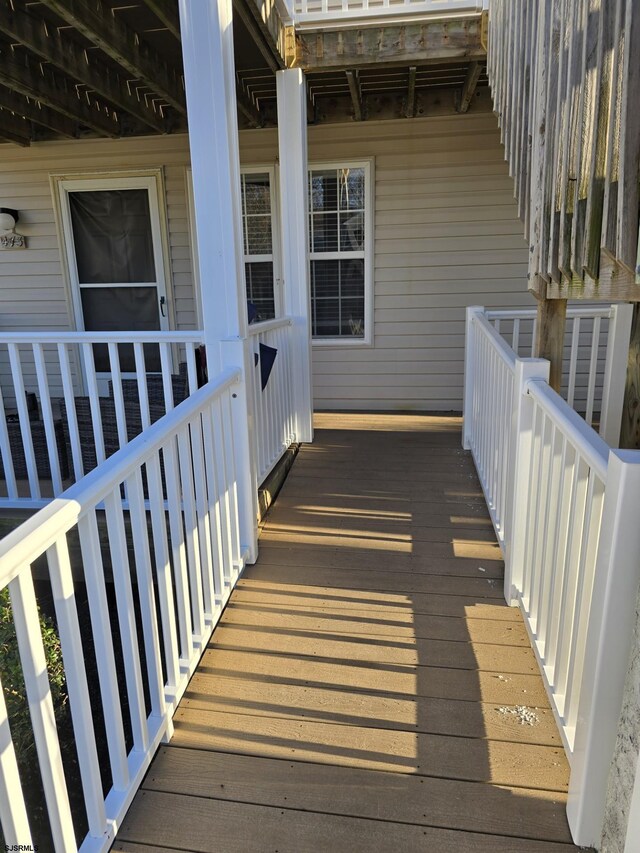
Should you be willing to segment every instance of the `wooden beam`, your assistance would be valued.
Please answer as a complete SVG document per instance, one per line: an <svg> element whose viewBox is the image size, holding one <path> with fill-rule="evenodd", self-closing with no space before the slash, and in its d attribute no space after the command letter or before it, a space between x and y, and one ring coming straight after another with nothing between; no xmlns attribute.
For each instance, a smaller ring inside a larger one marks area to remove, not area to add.
<svg viewBox="0 0 640 853"><path fill-rule="evenodd" d="M640 449L640 305L636 304L634 309L627 370L620 439L620 448Z"/></svg>
<svg viewBox="0 0 640 853"><path fill-rule="evenodd" d="M165 100L182 115L186 115L186 101L181 76L176 69L170 67L152 47L139 38L138 34L121 20L116 12L100 0L40 0L43 4L80 32L149 89Z"/></svg>
<svg viewBox="0 0 640 853"><path fill-rule="evenodd" d="M387 67L394 67L427 64L457 59L484 59L486 55L480 41L480 18L456 19L447 22L435 21L401 24L394 23L378 27L310 32L303 31L296 34L296 53L294 64L306 71L319 71L331 68L344 70L356 68L374 67L382 63Z"/></svg>
<svg viewBox="0 0 640 853"><path fill-rule="evenodd" d="M269 28L263 20L253 0L233 0L233 12L243 23L253 41L265 60L269 68L274 72L285 68L285 61ZM284 43L284 32L283 34L283 45Z"/></svg>
<svg viewBox="0 0 640 853"><path fill-rule="evenodd" d="M469 64L466 76L460 95L460 101L457 110L460 113L466 113L477 88L477 84L481 74L482 67L479 61L474 61Z"/></svg>
<svg viewBox="0 0 640 853"><path fill-rule="evenodd" d="M547 299L545 292L537 303L536 337L534 347L534 357L544 358L550 361L550 376L549 383L552 388L559 392L561 387L567 302L565 299Z"/></svg>
<svg viewBox="0 0 640 853"><path fill-rule="evenodd" d="M363 121L363 108L361 91L358 78L357 71L351 70L347 70L346 73L353 109L353 116L355 121Z"/></svg>
<svg viewBox="0 0 640 853"><path fill-rule="evenodd" d="M77 136L77 123L65 116L36 101L28 99L0 85L0 107L25 118L32 122L40 125L68 138L73 138Z"/></svg>
<svg viewBox="0 0 640 853"><path fill-rule="evenodd" d="M264 126L264 118L258 107L247 95L244 91L239 81L236 85L236 97L238 110L245 118L251 127L257 128Z"/></svg>
<svg viewBox="0 0 640 853"><path fill-rule="evenodd" d="M63 38L54 28L48 28L43 21L32 16L17 8L13 9L7 4L0 5L0 31L29 49L39 57L54 65L74 80L85 84L103 98L140 119L148 126L161 133L167 131L167 121L156 108L143 97L138 97L134 86L129 85L102 65L95 57L83 50L70 40Z"/></svg>
<svg viewBox="0 0 640 853"><path fill-rule="evenodd" d="M23 147L28 147L31 142L31 129L29 123L25 120L5 110L0 110L0 137L7 141L15 143Z"/></svg>
<svg viewBox="0 0 640 853"><path fill-rule="evenodd" d="M409 69L407 95L407 100L406 104L405 115L407 118L411 118L415 116L416 91L415 92L416 76L417 70L416 66L411 66Z"/></svg>
<svg viewBox="0 0 640 853"><path fill-rule="evenodd" d="M179 16L177 5L175 0L144 0L145 4L156 16L171 34L179 41L181 40Z"/></svg>
<svg viewBox="0 0 640 853"><path fill-rule="evenodd" d="M27 97L37 101L90 128L100 134L114 138L120 135L121 127L115 115L110 111L99 105L84 92L69 91L60 79L55 77L48 68L40 65L37 71L31 66L25 63L21 63L5 54L0 65L0 84Z"/></svg>

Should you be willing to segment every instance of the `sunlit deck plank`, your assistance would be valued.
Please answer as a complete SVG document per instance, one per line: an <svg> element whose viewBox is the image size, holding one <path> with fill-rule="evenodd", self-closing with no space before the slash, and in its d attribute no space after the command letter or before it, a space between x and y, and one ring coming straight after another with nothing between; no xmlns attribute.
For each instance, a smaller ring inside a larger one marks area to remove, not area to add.
<svg viewBox="0 0 640 853"><path fill-rule="evenodd" d="M303 449L262 531L260 561L246 570L176 714L174 739L159 752L123 826L115 850L143 853L159 848L224 852L269 850L294 853L435 850L454 853L565 853L572 848L564 811L569 771L520 615L502 599L501 562L470 459L460 450L458 420L420 415L318 415L316 443ZM535 715L534 725L523 725L507 709L526 705Z"/></svg>

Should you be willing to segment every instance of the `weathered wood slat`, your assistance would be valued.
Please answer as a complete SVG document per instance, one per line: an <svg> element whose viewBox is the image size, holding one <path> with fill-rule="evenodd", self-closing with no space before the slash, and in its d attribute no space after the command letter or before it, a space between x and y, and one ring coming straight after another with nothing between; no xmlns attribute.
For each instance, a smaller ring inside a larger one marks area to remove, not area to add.
<svg viewBox="0 0 640 853"><path fill-rule="evenodd" d="M513 838L475 833L465 833L429 827L425 828L392 822L345 817L235 803L149 791L144 791L137 799L122 827L121 837L112 850L139 853L138 842L211 853L263 853L266 849L281 853L317 853L321 850L329 850L333 853L396 853L401 850L407 853L436 849L439 853L514 853ZM567 844L533 841L521 838L517 840L518 853L568 853ZM147 853L152 847L147 846L143 851Z"/></svg>
<svg viewBox="0 0 640 853"><path fill-rule="evenodd" d="M640 286L633 277L638 245L638 163L640 156L640 66L636 60L640 47L640 10L633 0L541 0L536 5L495 0L491 7L488 75L510 172L514 178L519 210L530 243L529 288L540 294L544 280L549 283L546 298L606 298L640 301Z"/></svg>
<svg viewBox="0 0 640 853"><path fill-rule="evenodd" d="M145 785L146 789L242 802L257 802L285 808L321 810L328 814L396 821L426 826L454 827L461 830L545 839L551 841L570 842L570 836L559 815L565 800L564 795L550 792L543 796L530 790L476 785L466 782L419 777L408 775L400 777L386 773L282 761L203 751L186 751L164 747L160 751L153 773L148 776ZM376 792L373 798L362 797L363 790ZM465 801L465 809L458 807L461 801Z"/></svg>
<svg viewBox="0 0 640 853"><path fill-rule="evenodd" d="M425 429L425 419L399 416L321 415L314 446L302 449L262 533L259 563L246 568L177 711L171 745L159 752L112 849L143 853L153 849L308 852L433 851L451 853L567 853L572 849L565 814L568 765L520 614L503 602L500 560L482 562L472 551L492 547L481 501L465 495L476 482L465 474L471 461L453 452L453 435ZM436 499L413 500L429 485L429 465L434 467ZM442 462L462 473L461 483L441 482ZM320 478L316 458L324 456L332 476ZM535 715L531 725L521 725L519 706ZM379 466L379 475L367 476L366 455ZM454 554L458 543L468 555L443 557L443 549ZM398 481L383 477L385 470L400 472Z"/></svg>

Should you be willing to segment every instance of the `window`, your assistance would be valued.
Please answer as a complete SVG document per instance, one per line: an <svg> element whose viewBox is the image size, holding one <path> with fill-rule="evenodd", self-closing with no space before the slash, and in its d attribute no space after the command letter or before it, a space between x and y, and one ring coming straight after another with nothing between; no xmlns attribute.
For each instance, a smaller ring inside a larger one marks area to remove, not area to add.
<svg viewBox="0 0 640 853"><path fill-rule="evenodd" d="M273 224L275 220L275 208L273 196L274 186L273 171L269 169L243 170L241 177L243 236L246 286L250 322L262 321L274 318L278 312L277 297L275 285L277 278L274 253L275 234Z"/></svg>
<svg viewBox="0 0 640 853"><path fill-rule="evenodd" d="M313 166L309 173L311 306L312 316L312 335L316 342L371 343L371 317L372 299L371 274L372 224L370 196L370 163L355 163L326 166Z"/></svg>

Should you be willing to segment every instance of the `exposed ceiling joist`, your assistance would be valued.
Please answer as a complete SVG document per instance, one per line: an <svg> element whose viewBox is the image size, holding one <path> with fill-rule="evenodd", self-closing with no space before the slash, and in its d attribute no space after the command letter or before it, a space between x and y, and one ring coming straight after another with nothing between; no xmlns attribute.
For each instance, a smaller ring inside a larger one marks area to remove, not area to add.
<svg viewBox="0 0 640 853"><path fill-rule="evenodd" d="M264 118L256 104L247 95L239 82L236 87L237 110L242 114L251 126L255 128L264 126Z"/></svg>
<svg viewBox="0 0 640 853"><path fill-rule="evenodd" d="M253 0L233 0L233 12L242 20L252 39L270 68L274 72L285 68L285 64L271 33L261 17L258 9Z"/></svg>
<svg viewBox="0 0 640 853"><path fill-rule="evenodd" d="M363 121L363 112L362 95L359 83L357 71L351 70L347 70L346 73L354 114L354 120L359 121Z"/></svg>
<svg viewBox="0 0 640 853"><path fill-rule="evenodd" d="M145 4L156 16L173 36L180 42L180 26L178 9L175 0L144 0Z"/></svg>
<svg viewBox="0 0 640 853"><path fill-rule="evenodd" d="M30 50L42 59L48 61L73 79L85 84L99 95L139 119L148 126L161 133L166 132L166 120L143 96L137 97L135 85L129 85L93 57L88 56L85 51L68 39L63 39L55 29L46 27L43 21L22 11L3 4L0 8L0 31Z"/></svg>
<svg viewBox="0 0 640 853"><path fill-rule="evenodd" d="M103 135L117 138L121 133L121 126L112 112L96 104L95 100L76 90L70 91L46 68L39 66L37 71L30 65L18 62L4 53L0 65L0 84L31 99L39 101L49 107Z"/></svg>
<svg viewBox="0 0 640 853"><path fill-rule="evenodd" d="M0 106L5 110L12 112L61 135L73 139L77 134L77 126L76 122L40 103L33 100L28 100L24 97L0 86Z"/></svg>
<svg viewBox="0 0 640 853"><path fill-rule="evenodd" d="M416 90L416 80L417 70L416 66L411 66L409 69L407 92L407 98L405 114L406 118L411 118L415 116Z"/></svg>
<svg viewBox="0 0 640 853"><path fill-rule="evenodd" d="M429 21L417 23L393 24L370 28L301 32L296 33L296 54L293 64L308 72L328 70L374 67L384 64L386 68L444 62L460 59L483 59L487 55L480 41L480 18L446 21Z"/></svg>
<svg viewBox="0 0 640 853"><path fill-rule="evenodd" d="M23 147L28 147L31 142L31 129L29 123L22 118L2 110L0 113L0 138L17 144Z"/></svg>
<svg viewBox="0 0 640 853"><path fill-rule="evenodd" d="M127 25L117 16L117 12L98 0L42 0L43 4L80 32L150 90L165 100L183 115L186 115L186 99L181 79L176 69L171 68L153 48L139 38L136 32Z"/></svg>
<svg viewBox="0 0 640 853"><path fill-rule="evenodd" d="M475 93L482 70L482 66L480 62L476 61L469 64L466 76L460 95L460 101L458 107L458 112L463 113L467 112L472 99Z"/></svg>

